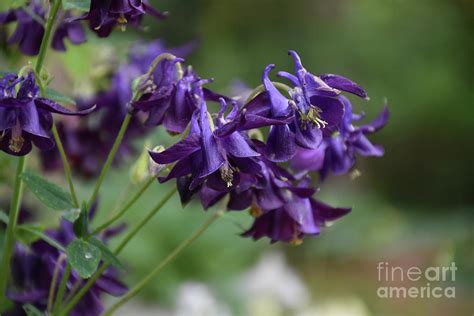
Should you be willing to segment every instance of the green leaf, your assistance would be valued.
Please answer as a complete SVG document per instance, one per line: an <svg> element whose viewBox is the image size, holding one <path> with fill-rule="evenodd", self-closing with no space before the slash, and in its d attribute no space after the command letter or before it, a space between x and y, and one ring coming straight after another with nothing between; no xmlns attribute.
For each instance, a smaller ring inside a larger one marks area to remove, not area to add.
<svg viewBox="0 0 474 316"><path fill-rule="evenodd" d="M89 243L99 248L102 254L102 259L108 264L115 266L115 267L123 269L123 265L121 263L118 259L103 242L98 239L94 237L90 237L88 241L89 241Z"/></svg>
<svg viewBox="0 0 474 316"><path fill-rule="evenodd" d="M45 97L59 103L66 104L70 104L74 105L76 104L75 100L70 97L63 94L49 87L48 86L45 90Z"/></svg>
<svg viewBox="0 0 474 316"><path fill-rule="evenodd" d="M82 11L87 12L90 10L91 0L62 0L63 6L65 10L69 10L74 9Z"/></svg>
<svg viewBox="0 0 474 316"><path fill-rule="evenodd" d="M72 208L74 209L67 210L62 213L62 217L68 221L72 223L74 223L79 217L81 213L81 210L78 208Z"/></svg>
<svg viewBox="0 0 474 316"><path fill-rule="evenodd" d="M50 182L31 172L25 172L21 174L21 178L25 183L28 187L36 196L42 203L51 208L57 210L68 210L74 208L70 194L58 186Z"/></svg>
<svg viewBox="0 0 474 316"><path fill-rule="evenodd" d="M2 222L7 225L8 225L9 221L9 216L2 210L0 210L0 222Z"/></svg>
<svg viewBox="0 0 474 316"><path fill-rule="evenodd" d="M41 238L36 232L40 232L41 234L44 230L44 227L39 225L30 224L26 224L21 226L16 227L15 233L16 239L23 243L23 244L28 245L36 241Z"/></svg>
<svg viewBox="0 0 474 316"><path fill-rule="evenodd" d="M36 237L36 241L37 239L41 239L43 240L53 247L63 252L65 252L66 251L64 247L55 240L47 235L43 233L43 228L39 226L31 225L21 225L16 228L17 230L16 235L20 234L20 236L25 236L21 234L29 234ZM30 239L32 238L31 236Z"/></svg>
<svg viewBox="0 0 474 316"><path fill-rule="evenodd" d="M22 306L27 316L44 316L43 312L42 312L39 310L34 306L30 304L26 304Z"/></svg>
<svg viewBox="0 0 474 316"><path fill-rule="evenodd" d="M101 257L101 250L97 247L81 239L76 239L70 243L66 250L69 262L74 270L83 278L87 278L91 277L93 273L97 270Z"/></svg>

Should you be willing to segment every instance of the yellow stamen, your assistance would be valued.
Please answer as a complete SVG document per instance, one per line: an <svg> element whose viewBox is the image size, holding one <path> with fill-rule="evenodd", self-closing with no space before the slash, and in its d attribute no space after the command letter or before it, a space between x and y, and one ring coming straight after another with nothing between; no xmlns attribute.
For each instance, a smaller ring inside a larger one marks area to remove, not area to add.
<svg viewBox="0 0 474 316"><path fill-rule="evenodd" d="M12 137L9 142L9 149L13 152L17 153L21 151L22 148L24 143L24 139L20 136L16 137Z"/></svg>
<svg viewBox="0 0 474 316"><path fill-rule="evenodd" d="M232 186L233 176L233 171L231 167L227 164L220 168L220 172L222 180L225 182L226 182L227 187L231 187Z"/></svg>
<svg viewBox="0 0 474 316"><path fill-rule="evenodd" d="M249 214L255 218L260 217L263 213L263 211L257 205L253 204L250 208L249 210Z"/></svg>

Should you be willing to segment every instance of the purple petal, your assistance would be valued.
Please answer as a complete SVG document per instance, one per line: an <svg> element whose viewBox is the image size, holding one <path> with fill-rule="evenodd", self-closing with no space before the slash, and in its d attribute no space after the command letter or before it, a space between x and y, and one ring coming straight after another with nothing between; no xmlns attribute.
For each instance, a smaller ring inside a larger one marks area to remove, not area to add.
<svg viewBox="0 0 474 316"><path fill-rule="evenodd" d="M270 71L276 66L270 63L265 69L262 76L263 84L267 92L272 106L271 110L273 117L282 117L287 116L290 112L289 100L283 96L273 84L270 80L268 76Z"/></svg>
<svg viewBox="0 0 474 316"><path fill-rule="evenodd" d="M196 151L200 150L200 139L199 135L195 134L190 134L186 138L179 142L162 152L148 152L154 161L160 164L167 164L187 157Z"/></svg>
<svg viewBox="0 0 474 316"><path fill-rule="evenodd" d="M280 126L272 126L267 140L266 147L267 148L266 153L268 159L275 162L282 162L290 160L294 156L296 152L295 135L286 124Z"/></svg>
<svg viewBox="0 0 474 316"><path fill-rule="evenodd" d="M75 112L65 108L53 101L45 98L35 98L35 103L37 107L48 111L54 113L58 113L58 114L74 116L78 115L81 116L86 115L90 113L95 110L96 106L93 106L87 109Z"/></svg>
<svg viewBox="0 0 474 316"><path fill-rule="evenodd" d="M312 96L310 99L312 105L318 107L322 112L320 113L321 117L327 124L327 128L330 128L339 125L343 117L344 113L344 106L342 102L337 99L319 96Z"/></svg>
<svg viewBox="0 0 474 316"><path fill-rule="evenodd" d="M365 99L369 99L364 89L354 82L349 79L339 75L331 74L324 74L319 76L323 81L331 87L340 90L348 92L356 95Z"/></svg>

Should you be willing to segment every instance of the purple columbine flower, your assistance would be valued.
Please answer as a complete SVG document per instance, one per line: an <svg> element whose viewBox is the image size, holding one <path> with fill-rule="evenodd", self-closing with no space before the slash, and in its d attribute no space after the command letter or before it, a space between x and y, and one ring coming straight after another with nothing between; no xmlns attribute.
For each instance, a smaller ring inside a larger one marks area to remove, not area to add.
<svg viewBox="0 0 474 316"><path fill-rule="evenodd" d="M195 100L201 100L195 96L202 96L202 100L213 101L218 101L219 98L229 99L210 90L202 87L205 84L211 82L211 80L202 80L193 70L189 65L181 76L178 71L177 64L185 61L181 58L161 60L153 74L153 86L152 91L143 95L140 99L132 104L133 108L137 111L141 111L147 113L148 117L145 123L146 126L157 126L163 124L166 129L171 133L182 134L188 125L195 110L199 108L199 103Z"/></svg>
<svg viewBox="0 0 474 316"><path fill-rule="evenodd" d="M39 96L39 88L35 80L33 72L29 72L25 78L19 78L15 75L6 75L0 82L0 149L12 155L21 156L28 154L31 150L33 144L42 150L48 150L54 147L54 142L49 133L52 127L53 118L51 113L56 113L64 115L85 115L94 110L94 107L81 111L77 112L70 111L53 101ZM20 84L18 92L14 89Z"/></svg>
<svg viewBox="0 0 474 316"><path fill-rule="evenodd" d="M322 144L316 149L299 149L290 164L293 169L298 172L316 171L320 173L323 179L331 172L336 175L340 175L348 173L356 164L356 154L366 157L380 157L384 155L384 150L381 146L372 144L367 137L369 135L379 130L385 126L389 118L389 112L386 106L383 110L372 122L359 126L354 126L354 122L360 121L364 116L364 114L353 114L352 106L350 102L346 97L339 96L345 107L344 117L337 131L332 134L325 137Z"/></svg>
<svg viewBox="0 0 474 316"><path fill-rule="evenodd" d="M139 25L144 14L148 14L160 19L164 19L168 14L165 12L161 12L155 9L149 4L148 0L92 0L89 13L84 17L82 19L88 20L90 28L100 37L108 37L116 26L124 26L128 24Z"/></svg>
<svg viewBox="0 0 474 316"><path fill-rule="evenodd" d="M44 26L46 13L45 9L39 0L33 0L27 6L28 10L23 8L13 9L6 12L0 12L0 25L3 25L14 22L18 22L15 31L7 42L10 44L18 44L21 52L26 55L33 56L38 55L45 30ZM51 45L55 50L62 51L66 50L64 41L67 37L71 43L77 45L86 41L85 33L80 22L69 19L67 14L59 24L53 36Z"/></svg>
<svg viewBox="0 0 474 316"><path fill-rule="evenodd" d="M356 162L356 154L366 157L381 157L384 153L383 147L379 145L374 145L368 140L367 136L378 131L387 124L389 117L389 111L386 105L381 113L372 121L366 124L359 126L354 126L353 123L362 119L365 114L353 114L351 102L346 98L341 97L345 107L344 119L338 132L326 138L324 142L326 146L324 163L321 172L322 176L326 177L330 170L336 175L344 174L351 170L354 166Z"/></svg>
<svg viewBox="0 0 474 316"><path fill-rule="evenodd" d="M221 99L222 107L216 127L207 109L203 94L196 96L201 109L195 111L191 120L189 134L181 141L162 152L150 152L152 159L159 164L165 164L176 163L166 178L160 178L161 183L173 178L178 178L178 187L182 196L195 192L202 184L219 192L228 192L240 182L241 173L254 173L259 171L259 165L255 159L261 155L253 149L247 136L243 133L237 131L221 137L215 134L229 116L235 115L236 108L224 119L225 100Z"/></svg>
<svg viewBox="0 0 474 316"><path fill-rule="evenodd" d="M323 227L329 222L333 221L349 213L351 208L334 208L313 198L310 198L293 193L287 202L282 206L264 213L256 218L251 228L242 234L244 236L251 237L255 240L265 237L269 237L272 243L279 241L288 242L298 246L302 241L305 235L318 235Z"/></svg>

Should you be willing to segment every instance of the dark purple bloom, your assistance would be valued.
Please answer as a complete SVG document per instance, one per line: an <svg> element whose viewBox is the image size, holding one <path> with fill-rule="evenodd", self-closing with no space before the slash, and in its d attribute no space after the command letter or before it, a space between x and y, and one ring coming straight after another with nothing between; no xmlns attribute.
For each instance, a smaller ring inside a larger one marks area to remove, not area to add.
<svg viewBox="0 0 474 316"><path fill-rule="evenodd" d="M8 298L15 303L16 307L5 315L23 315L20 305L30 304L42 311L46 311L49 290L55 269L59 268L59 276L58 285L65 267L64 254L44 241L40 240L33 243L29 249L20 244L16 244L12 267L12 284L7 293ZM87 315L100 315L105 309L100 297L105 293L114 296L120 296L126 293L127 288L118 278L118 273L113 267L109 267L79 302L70 315L78 316ZM48 230L44 233L65 247L75 238L72 223L62 220L59 228L55 230ZM66 296L77 283L81 284L87 281L80 278L73 270L67 284ZM103 242L122 231L123 226L105 231L102 237Z"/></svg>
<svg viewBox="0 0 474 316"><path fill-rule="evenodd" d="M84 178L90 178L96 176L101 170L102 162L106 159L125 116L130 109L128 105L132 97L132 81L147 71L151 63L156 56L167 51L173 52L181 56L188 54L192 48L191 43L177 48L167 49L159 39L148 44L138 43L132 46L132 50L129 56L129 62L120 66L112 78L108 90L98 92L93 98L76 100L79 108L83 109L93 105L97 105L97 110L81 120L70 120L58 122L57 127L65 148L66 153L70 161L73 171ZM137 152L132 140L143 137L152 129L142 125L146 114L140 112L133 116L114 162L115 167ZM58 150L41 152L43 168L47 170L62 170L62 163ZM161 65L159 65L154 77L156 84L161 78ZM170 121L165 114L166 123Z"/></svg>
<svg viewBox="0 0 474 316"><path fill-rule="evenodd" d="M201 80L191 67L187 67L181 75L178 69L184 60L179 58L161 60L153 74L153 82L154 86L151 92L145 94L136 102L132 103L133 109L148 113L148 117L145 123L148 126L155 126L163 124L170 133L183 133L190 121L194 111L199 108L199 103L195 95L202 95L204 100L215 101L222 97L228 99L209 90L201 87L212 80Z"/></svg>
<svg viewBox="0 0 474 316"><path fill-rule="evenodd" d="M316 235L320 233L321 228L327 225L327 223L335 220L349 213L351 208L334 208L313 198L302 197L295 193L293 193L288 201L282 206L262 214L256 218L251 228L242 234L244 236L251 237L255 240L265 237L269 237L272 243L279 241L285 242L289 242L296 245L300 244L305 235Z"/></svg>
<svg viewBox="0 0 474 316"><path fill-rule="evenodd" d="M344 117L338 129L338 131L324 138L323 142L319 148L308 150L300 149L292 160L291 163L292 168L297 171L319 171L324 179L330 172L336 175L344 174L350 171L356 163L356 154L367 157L383 157L384 151L380 145L374 145L368 140L367 136L377 131L385 126L389 117L389 112L387 106L372 122L359 126L352 125L356 122L362 119L364 115L359 115L353 114L351 103L346 97L339 96L345 107Z"/></svg>
<svg viewBox="0 0 474 316"><path fill-rule="evenodd" d="M366 97L364 90L356 84L348 79L337 75L325 75L318 77L310 73L304 68L298 55L293 51L289 51L295 62L295 75L285 72L279 72L280 76L289 80L294 87L288 88L289 98L283 95L269 78L269 73L276 66L268 64L263 73L262 80L265 91L259 94L243 107L241 114L234 122L230 122L224 131L243 130L267 126L271 126L266 144L267 148L265 154L270 160L277 162L287 161L294 157L299 148L316 149L321 144L324 134L329 134L339 126L344 113L344 106L339 97L341 90L353 93L362 97Z"/></svg>
<svg viewBox="0 0 474 316"><path fill-rule="evenodd" d="M46 11L41 2L37 0L32 0L28 6L28 11L23 8L13 9L6 12L0 12L0 25L14 22L18 22L15 31L8 41L11 44L18 44L21 52L26 55L34 56L38 54L45 30L44 25L45 21ZM56 50L61 51L65 50L64 40L68 38L72 44L80 44L86 41L85 33L79 21L72 21L64 17L59 24L53 36L52 47Z"/></svg>
<svg viewBox="0 0 474 316"><path fill-rule="evenodd" d="M253 149L247 136L243 133L237 131L221 137L215 134L229 116L235 115L236 108L224 119L224 111L226 107L225 101L221 99L222 107L216 127L207 109L203 94L196 96L201 109L195 111L191 120L189 134L181 141L161 153L151 152L150 154L154 161L160 164L176 163L167 177L159 179L165 181L174 178L188 177L188 182L183 187L183 191L188 190L192 192L202 185L219 192L227 192L239 184L242 173L257 173L260 168L256 159L260 154Z"/></svg>
<svg viewBox="0 0 474 316"><path fill-rule="evenodd" d="M127 24L139 25L144 14L148 14L160 19L164 19L168 13L165 12L161 12L155 9L149 4L148 0L92 0L89 13L82 18L89 21L90 28L101 37L108 37L116 26L123 26Z"/></svg>
<svg viewBox="0 0 474 316"><path fill-rule="evenodd" d="M381 146L372 144L367 137L369 135L379 130L385 126L389 118L389 113L387 105L383 110L374 120L366 124L359 126L354 126L353 123L362 119L364 115L353 114L351 102L346 98L341 96L341 98L345 106L345 113L344 118L338 133L330 136L325 139L325 158L321 173L324 178L331 171L337 175L346 173L352 169L356 162L356 154L366 157L380 157L384 155L384 150Z"/></svg>
<svg viewBox="0 0 474 316"><path fill-rule="evenodd" d="M18 78L14 75L6 75L0 82L0 149L10 154L20 156L28 154L31 150L33 144L42 150L48 150L54 147L54 142L49 133L52 127L53 118L51 113L56 113L64 115L84 115L89 113L94 109L93 107L79 112L73 112L50 100L39 96L39 88L36 83L33 72L29 72L25 78ZM16 85L20 85L17 94L15 90Z"/></svg>

